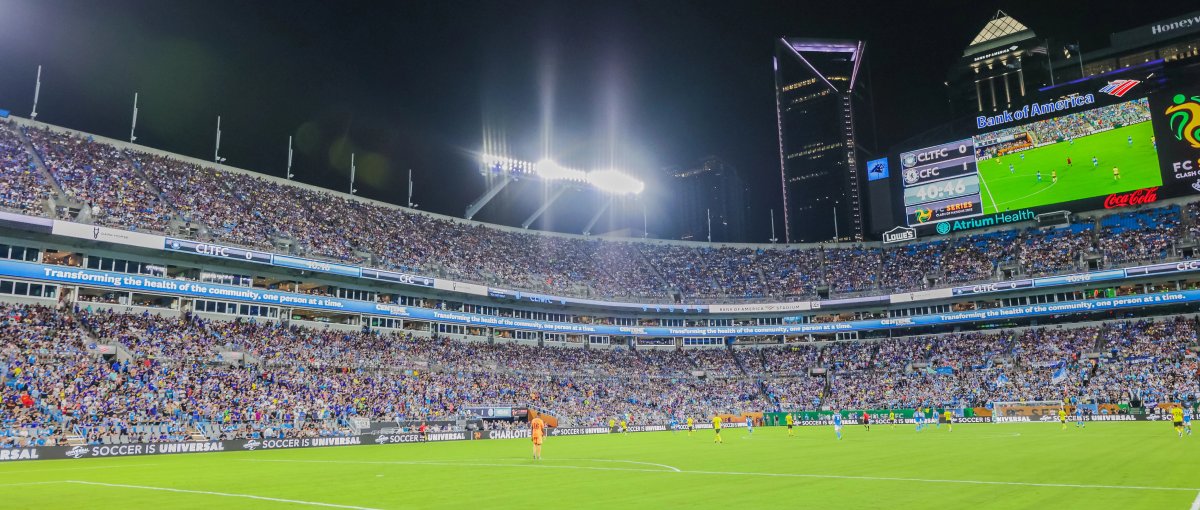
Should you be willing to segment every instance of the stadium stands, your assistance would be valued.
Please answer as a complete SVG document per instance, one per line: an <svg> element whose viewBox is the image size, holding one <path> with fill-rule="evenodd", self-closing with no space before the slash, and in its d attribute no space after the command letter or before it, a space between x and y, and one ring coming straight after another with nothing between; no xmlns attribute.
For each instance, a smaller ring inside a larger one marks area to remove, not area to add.
<svg viewBox="0 0 1200 510"><path fill-rule="evenodd" d="M182 440L198 433L212 438L308 437L351 433L354 416L380 420L460 419L466 406L499 404L536 408L557 416L561 425L600 425L615 416L631 416L635 423L663 423L669 418L778 409L911 407L921 405L985 406L992 401L1086 398L1099 403L1195 401L1200 377L1194 352L1197 324L1194 318L1174 317L1083 326L758 348L686 350L572 349L497 343L468 343L396 333L341 332L250 321L214 321L188 315L166 316L9 304L0 308L0 445L63 444L70 435L94 444ZM102 356L90 349L95 345L112 345L129 356ZM221 358L226 353L245 353L245 364Z"/></svg>
<svg viewBox="0 0 1200 510"><path fill-rule="evenodd" d="M1050 229L1006 230L889 247L864 245L793 248L712 246L703 244L619 241L521 232L450 219L356 199L314 188L113 146L77 135L41 128L19 127L10 120L0 125L0 207L28 214L49 216L45 203L60 186L65 202L82 204L84 211L69 219L131 230L148 230L202 240L431 275L472 282L571 296L638 301L701 303L812 298L825 287L834 295L899 292L994 279L1002 267L1016 275L1045 275L1083 270L1089 258L1099 258L1099 266L1120 266L1138 262L1180 257L1175 248L1183 236L1196 237L1197 206L1146 208ZM49 173L39 171L39 160ZM57 215L71 209L59 207Z"/></svg>

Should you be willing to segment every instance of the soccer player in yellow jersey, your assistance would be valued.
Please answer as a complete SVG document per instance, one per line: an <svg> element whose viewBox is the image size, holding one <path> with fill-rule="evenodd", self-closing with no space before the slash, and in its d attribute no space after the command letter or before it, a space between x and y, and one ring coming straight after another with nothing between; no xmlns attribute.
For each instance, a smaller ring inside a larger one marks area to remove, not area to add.
<svg viewBox="0 0 1200 510"><path fill-rule="evenodd" d="M714 416L712 420L712 424L715 434L714 442L719 443L723 443L720 433L721 433L721 420L720 416Z"/></svg>
<svg viewBox="0 0 1200 510"><path fill-rule="evenodd" d="M794 429L793 431L794 423L794 419L793 414L789 413L785 415L785 420L787 428L787 435L790 437L794 436Z"/></svg>
<svg viewBox="0 0 1200 510"><path fill-rule="evenodd" d="M625 419L621 419L619 423L622 434L627 434L628 432L628 425L626 420Z"/></svg>
<svg viewBox="0 0 1200 510"><path fill-rule="evenodd" d="M610 430L615 432L616 430L616 423L615 419L610 418L609 422L608 423Z"/></svg>
<svg viewBox="0 0 1200 510"><path fill-rule="evenodd" d="M1183 421L1184 415L1182 407L1178 404L1175 404L1170 411L1174 427L1179 437L1183 438L1184 426Z"/></svg>
<svg viewBox="0 0 1200 510"><path fill-rule="evenodd" d="M945 420L948 425L948 431L952 433L953 427L953 418L954 416L951 411L947 409L944 413Z"/></svg>
<svg viewBox="0 0 1200 510"><path fill-rule="evenodd" d="M688 417L686 420L687 427L688 431L688 435L690 438L694 429L694 421L692 417Z"/></svg>
<svg viewBox="0 0 1200 510"><path fill-rule="evenodd" d="M1065 409L1061 408L1058 411L1058 415L1062 426L1062 430L1066 430L1066 419L1067 415Z"/></svg>
<svg viewBox="0 0 1200 510"><path fill-rule="evenodd" d="M893 410L889 412L889 421L892 429L894 430L896 422L896 416L894 410Z"/></svg>

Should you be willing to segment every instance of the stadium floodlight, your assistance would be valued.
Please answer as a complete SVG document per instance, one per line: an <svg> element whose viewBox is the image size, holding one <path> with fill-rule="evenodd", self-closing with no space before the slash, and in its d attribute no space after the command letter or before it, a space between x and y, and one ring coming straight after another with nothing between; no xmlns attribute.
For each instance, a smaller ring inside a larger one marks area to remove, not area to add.
<svg viewBox="0 0 1200 510"><path fill-rule="evenodd" d="M572 180L582 182L586 182L587 175L585 172L564 167L549 159L543 159L535 164L532 172L540 178L548 181L555 180Z"/></svg>
<svg viewBox="0 0 1200 510"><path fill-rule="evenodd" d="M638 194L642 192L645 187L644 183L629 175L613 169L593 171L587 174L587 182L597 189L608 193L620 195L627 194Z"/></svg>
<svg viewBox="0 0 1200 510"><path fill-rule="evenodd" d="M481 158L484 174L501 174L515 181L522 175L533 175L545 181L569 181L581 184L586 184L602 192L620 195L641 193L645 187L644 183L628 174L612 169L586 171L565 167L548 158L533 163L485 153Z"/></svg>

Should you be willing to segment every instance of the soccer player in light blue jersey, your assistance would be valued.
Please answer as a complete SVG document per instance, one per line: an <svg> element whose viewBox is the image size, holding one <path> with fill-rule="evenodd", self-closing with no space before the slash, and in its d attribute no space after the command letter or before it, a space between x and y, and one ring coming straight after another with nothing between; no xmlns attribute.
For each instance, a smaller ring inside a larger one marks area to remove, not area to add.
<svg viewBox="0 0 1200 510"><path fill-rule="evenodd" d="M842 435L841 431L842 427L842 420L841 411L839 410L834 413L833 419L833 423L836 435L838 440L842 440Z"/></svg>

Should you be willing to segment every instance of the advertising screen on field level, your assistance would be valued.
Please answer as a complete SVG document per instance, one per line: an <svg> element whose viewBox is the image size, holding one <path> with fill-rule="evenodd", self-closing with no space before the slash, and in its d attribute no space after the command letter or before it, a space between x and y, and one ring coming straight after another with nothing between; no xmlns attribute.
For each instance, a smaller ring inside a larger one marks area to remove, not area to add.
<svg viewBox="0 0 1200 510"><path fill-rule="evenodd" d="M960 141L901 154L904 173L903 196L908 226L1025 209L1161 186L1162 180L1148 99L1140 98L1124 102L991 131ZM968 158L957 148L970 147L971 153Z"/></svg>

